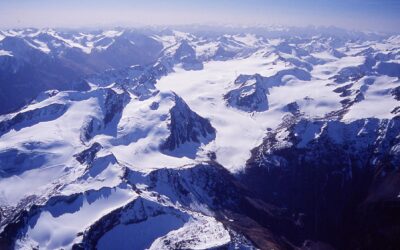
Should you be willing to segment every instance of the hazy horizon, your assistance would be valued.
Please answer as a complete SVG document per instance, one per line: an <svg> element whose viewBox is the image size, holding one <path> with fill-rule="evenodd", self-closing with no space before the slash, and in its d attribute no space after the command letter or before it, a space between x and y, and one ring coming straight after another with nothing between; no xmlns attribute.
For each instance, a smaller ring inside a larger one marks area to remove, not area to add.
<svg viewBox="0 0 400 250"><path fill-rule="evenodd" d="M386 0L344 0L332 1L322 0L318 1L308 0L297 1L285 0L277 2L268 0L255 0L241 1L235 0L201 1L197 0L189 1L178 0L168 1L155 0L150 2L122 0L118 1L98 0L75 0L65 1L43 0L18 0L20 1L0 2L0 28L11 28L32 27L41 28L45 27L62 28L100 28L116 26L130 26L134 27L147 26L175 26L192 24L207 25L261 26L292 26L296 27L317 26L333 26L350 30L376 31L398 33L400 22L400 1Z"/></svg>

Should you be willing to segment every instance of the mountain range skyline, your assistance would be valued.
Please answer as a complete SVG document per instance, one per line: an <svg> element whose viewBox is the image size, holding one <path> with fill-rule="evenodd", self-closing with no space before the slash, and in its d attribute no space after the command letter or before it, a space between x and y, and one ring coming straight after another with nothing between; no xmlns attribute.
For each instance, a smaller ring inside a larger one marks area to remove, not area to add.
<svg viewBox="0 0 400 250"><path fill-rule="evenodd" d="M19 1L4 1L0 3L0 28L42 27L67 28L126 26L135 26L162 25L166 26L192 24L251 26L290 26L303 27L311 25L318 26L334 26L342 28L367 31L372 31L398 33L400 21L399 13L400 9L400 1L385 0L381 1L372 0L330 1L321 0L317 1L308 0L296 1L289 0L279 1L262 1L258 0L242 1L235 0L231 1L222 0L216 1L183 1L179 0L167 1L156 0L152 1L129 1L125 0L115 1L104 0L96 1L91 0L81 1L23 0Z"/></svg>

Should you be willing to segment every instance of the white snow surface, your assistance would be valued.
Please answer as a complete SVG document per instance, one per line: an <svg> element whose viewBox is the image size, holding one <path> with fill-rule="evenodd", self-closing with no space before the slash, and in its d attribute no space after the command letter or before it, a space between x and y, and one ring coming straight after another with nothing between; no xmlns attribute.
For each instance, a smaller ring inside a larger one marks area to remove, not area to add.
<svg viewBox="0 0 400 250"><path fill-rule="evenodd" d="M11 52L9 51L4 50L0 50L0 56L13 56Z"/></svg>
<svg viewBox="0 0 400 250"><path fill-rule="evenodd" d="M23 241L17 243L17 245L27 245L26 242L39 246L40 248L47 249L71 248L73 243L77 242L81 238L75 236L81 231L92 224L98 219L115 209L125 204L132 199L132 194L128 190L117 188L116 189L100 191L96 193L90 193L85 195L79 196L76 200L69 204L61 202L43 211L29 223L28 228ZM71 211L65 214L64 210Z"/></svg>

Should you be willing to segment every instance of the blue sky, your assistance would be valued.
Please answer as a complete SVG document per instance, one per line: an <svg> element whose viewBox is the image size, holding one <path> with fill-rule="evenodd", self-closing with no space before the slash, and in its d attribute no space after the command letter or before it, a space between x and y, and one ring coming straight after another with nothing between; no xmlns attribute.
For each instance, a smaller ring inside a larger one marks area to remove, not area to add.
<svg viewBox="0 0 400 250"><path fill-rule="evenodd" d="M34 27L87 27L125 25L164 25L200 23L211 24L258 25L256 24L297 26L316 25L332 25L350 29L388 31L400 32L400 0L252 0L122 0L0 0L0 26L4 28L29 26Z"/></svg>

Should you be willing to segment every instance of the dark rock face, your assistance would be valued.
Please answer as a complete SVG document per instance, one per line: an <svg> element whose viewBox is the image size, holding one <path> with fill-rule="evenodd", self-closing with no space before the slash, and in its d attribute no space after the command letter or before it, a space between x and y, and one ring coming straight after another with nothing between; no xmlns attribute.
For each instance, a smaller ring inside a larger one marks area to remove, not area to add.
<svg viewBox="0 0 400 250"><path fill-rule="evenodd" d="M193 58L196 56L196 52L195 51L189 44L185 39L180 45L176 51L174 55L174 59L178 61L180 61L185 58Z"/></svg>
<svg viewBox="0 0 400 250"><path fill-rule="evenodd" d="M89 85L87 80L81 79L80 80L73 84L73 85L72 89L78 91L89 91L91 89Z"/></svg>
<svg viewBox="0 0 400 250"><path fill-rule="evenodd" d="M130 98L129 94L125 90L119 93L107 87L99 97L99 101L101 105L102 112L103 118L93 117L89 117L81 129L81 133L80 137L83 142L88 141L96 135L100 133L109 134L115 134L117 127L118 123L121 118L123 110L127 103L129 102Z"/></svg>
<svg viewBox="0 0 400 250"><path fill-rule="evenodd" d="M80 136L80 138L82 142L89 141L102 129L103 125L102 121L99 119L95 117L90 117L83 125L81 129Z"/></svg>
<svg viewBox="0 0 400 250"><path fill-rule="evenodd" d="M254 112L255 111L260 112L268 110L268 102L267 95L268 91L265 87L263 81L263 77L258 74L251 76L247 76L241 75L235 80L235 84L240 84L239 87L228 92L224 97L226 99L230 106L246 111Z"/></svg>
<svg viewBox="0 0 400 250"><path fill-rule="evenodd" d="M142 73L130 80L132 83L132 87L128 89L141 99L139 100L144 100L158 93L158 91L155 86L157 80L166 75L172 71L173 65L169 60L161 60L150 66L143 69Z"/></svg>
<svg viewBox="0 0 400 250"><path fill-rule="evenodd" d="M102 148L102 147L99 143L95 142L91 147L85 150L78 154L74 155L78 162L79 162L82 164L86 163L86 164L90 165L93 161L96 156L97 152L99 152Z"/></svg>
<svg viewBox="0 0 400 250"><path fill-rule="evenodd" d="M377 71L380 74L389 75L387 76L396 77L400 77L400 64L396 63L382 62L378 64Z"/></svg>
<svg viewBox="0 0 400 250"><path fill-rule="evenodd" d="M169 127L171 134L161 146L161 150L167 150L172 151L178 148L183 144L190 142L197 143L207 143L214 138L216 133L215 129L211 125L210 121L200 116L196 113L192 111L186 103L179 96L175 95L175 105L171 108L170 113L170 122Z"/></svg>
<svg viewBox="0 0 400 250"><path fill-rule="evenodd" d="M114 90L108 89L107 90L106 97L104 105L104 124L106 125L112 121L117 115L122 113L124 106L126 105L130 98L128 93L124 92L120 94L116 93Z"/></svg>
<svg viewBox="0 0 400 250"><path fill-rule="evenodd" d="M176 51L174 55L174 61L182 63L182 67L186 70L199 70L203 69L203 64L197 59L195 50L192 48L186 40L184 40L180 45Z"/></svg>
<svg viewBox="0 0 400 250"><path fill-rule="evenodd" d="M153 190L162 195L171 194L171 198L174 202L179 201L181 204L189 207L194 202L200 202L205 204L214 210L218 210L227 207L235 207L239 202L241 193L240 188L233 185L235 181L234 177L223 167L215 162L211 161L202 163L186 169L160 169L152 171L146 178L146 183L148 183L149 189ZM135 185L136 173L132 171L128 171L124 177L130 184Z"/></svg>
<svg viewBox="0 0 400 250"><path fill-rule="evenodd" d="M68 107L67 105L63 104L54 103L47 106L35 109L29 110L25 112L21 112L9 119L4 120L0 122L0 136L8 132L12 129L19 130L25 127L28 127L41 122L50 121L56 119L61 116L67 111Z"/></svg>
<svg viewBox="0 0 400 250"><path fill-rule="evenodd" d="M394 108L391 112L393 114L399 114L400 112L400 106L398 106Z"/></svg>
<svg viewBox="0 0 400 250"><path fill-rule="evenodd" d="M159 107L159 103L157 102L152 102L150 106L150 109L153 110L157 110Z"/></svg>
<svg viewBox="0 0 400 250"><path fill-rule="evenodd" d="M285 209L296 218L303 229L303 239L311 239L327 242L340 249L353 249L358 246L364 249L394 249L399 245L400 219L398 214L400 207L398 196L399 171L400 161L400 121L399 117L389 120L368 119L358 120L348 124L337 121L318 121L298 120L289 116L277 131L269 133L262 144L253 150L251 159L247 163L246 171L239 176L242 183L255 193L264 201ZM287 238L301 243L301 237L288 233ZM287 140L278 139L278 134L283 132L288 133Z"/></svg>
<svg viewBox="0 0 400 250"><path fill-rule="evenodd" d="M395 99L399 101L400 101L400 86L398 87L397 87L393 89L392 90L391 92Z"/></svg>
<svg viewBox="0 0 400 250"><path fill-rule="evenodd" d="M343 86L337 88L333 90L336 93L340 93L340 96L343 97L347 97L351 95L352 94L351 87L353 86L352 82L351 84L347 84Z"/></svg>
<svg viewBox="0 0 400 250"><path fill-rule="evenodd" d="M235 57L236 56L236 52L232 51L230 51L223 46L219 45L212 59L218 61L223 61L231 59Z"/></svg>
<svg viewBox="0 0 400 250"><path fill-rule="evenodd" d="M300 108L297 102L293 102L288 104L287 104L285 108L286 110L295 116L301 115L300 114Z"/></svg>

